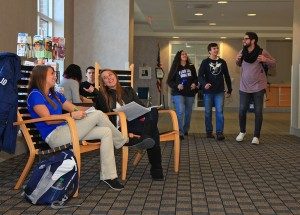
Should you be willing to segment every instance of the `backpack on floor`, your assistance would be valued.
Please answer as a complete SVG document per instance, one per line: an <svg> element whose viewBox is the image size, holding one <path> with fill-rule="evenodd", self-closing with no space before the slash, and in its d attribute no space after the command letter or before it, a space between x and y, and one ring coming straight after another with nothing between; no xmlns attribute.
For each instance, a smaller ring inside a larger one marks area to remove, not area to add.
<svg viewBox="0 0 300 215"><path fill-rule="evenodd" d="M78 187L78 177L77 164L74 156L72 151L68 150L64 150L39 163L34 169L28 182L24 188L24 195L27 201L33 204L42 205L51 205L52 208L62 208L66 200L73 196L76 191Z"/></svg>

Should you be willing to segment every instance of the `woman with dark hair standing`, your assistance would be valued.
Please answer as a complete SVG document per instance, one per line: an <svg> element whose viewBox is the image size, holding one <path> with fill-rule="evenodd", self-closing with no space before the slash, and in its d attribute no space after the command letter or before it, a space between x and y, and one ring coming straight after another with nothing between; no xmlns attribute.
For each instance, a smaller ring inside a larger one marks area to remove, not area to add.
<svg viewBox="0 0 300 215"><path fill-rule="evenodd" d="M61 81L61 82L60 86L63 87L63 93L67 100L73 103L79 103L86 102L83 97L80 96L79 91L79 87L82 80L82 74L81 69L78 65L74 64L70 64L66 69L63 74L63 78Z"/></svg>
<svg viewBox="0 0 300 215"><path fill-rule="evenodd" d="M171 93L173 104L174 104L178 120L180 133L180 140L184 139L184 135L188 135L188 132L190 127L191 115L193 107L194 102L194 98L198 90L198 80L195 67L191 64L186 51L182 50L178 51L174 58L170 71L168 76L167 83L172 90Z"/></svg>
<svg viewBox="0 0 300 215"><path fill-rule="evenodd" d="M129 132L140 136L140 141L145 142L153 142L154 146L147 149L148 158L151 165L150 173L153 180L162 180L164 179L162 166L161 163L162 160L158 127L157 128L158 118L158 112L156 108L152 108L151 111L131 121L127 121L128 131ZM122 87L119 82L117 75L113 70L109 69L105 69L101 71L101 79L99 89L100 94L95 100L96 104L96 108L101 110L104 112L109 112L116 108L129 103L133 101L141 105L143 105L139 99L135 91L130 87ZM112 119L113 123L118 124L118 118Z"/></svg>

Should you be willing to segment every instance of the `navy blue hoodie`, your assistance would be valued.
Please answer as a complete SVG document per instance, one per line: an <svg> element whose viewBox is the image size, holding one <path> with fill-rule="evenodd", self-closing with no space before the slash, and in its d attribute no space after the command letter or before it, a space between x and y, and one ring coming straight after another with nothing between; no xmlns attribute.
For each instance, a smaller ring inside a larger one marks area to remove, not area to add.
<svg viewBox="0 0 300 215"><path fill-rule="evenodd" d="M183 66L181 64L177 67L177 71L174 74L172 78L169 80L167 84L169 85L172 90L171 95L180 95L190 97L194 97L198 90L197 87L195 90L191 90L191 86L193 83L197 86L198 86L198 82L196 70L193 64L191 64ZM178 89L178 85L181 84L184 86L184 89L179 91Z"/></svg>
<svg viewBox="0 0 300 215"><path fill-rule="evenodd" d="M199 82L203 90L204 95L205 94L216 93L224 92L225 88L224 87L224 77L227 87L228 91L227 91L230 95L232 91L232 88L231 81L226 62L223 59L219 58L215 60L209 58L205 58L202 62L199 69L198 76ZM211 83L211 86L208 90L204 88L207 83Z"/></svg>

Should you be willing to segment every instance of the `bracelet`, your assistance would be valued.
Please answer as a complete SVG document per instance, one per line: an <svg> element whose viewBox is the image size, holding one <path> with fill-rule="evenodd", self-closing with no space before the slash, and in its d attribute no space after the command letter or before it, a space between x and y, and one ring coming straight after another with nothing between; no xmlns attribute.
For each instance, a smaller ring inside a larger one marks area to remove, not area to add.
<svg viewBox="0 0 300 215"><path fill-rule="evenodd" d="M74 106L73 112L74 111L79 111L78 107Z"/></svg>

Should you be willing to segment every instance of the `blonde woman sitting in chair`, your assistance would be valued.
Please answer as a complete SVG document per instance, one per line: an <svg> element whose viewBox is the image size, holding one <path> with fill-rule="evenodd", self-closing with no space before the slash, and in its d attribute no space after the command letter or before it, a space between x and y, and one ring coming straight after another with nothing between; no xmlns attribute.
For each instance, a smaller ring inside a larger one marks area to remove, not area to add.
<svg viewBox="0 0 300 215"><path fill-rule="evenodd" d="M158 119L158 111L156 108L152 108L150 112L136 119L127 122L128 132L135 134L140 136L141 141L147 141L156 143L152 148L147 149L148 158L151 165L150 173L153 180L164 180L163 171L161 163L162 160L161 155L160 140L159 133L157 125ZM143 105L139 99L135 91L130 87L122 87L119 82L117 75L113 70L109 69L103 69L101 72L101 80L99 86L100 95L95 100L96 104L96 108L105 112L110 112L117 107L134 101L139 104ZM112 122L117 123L115 118Z"/></svg>

